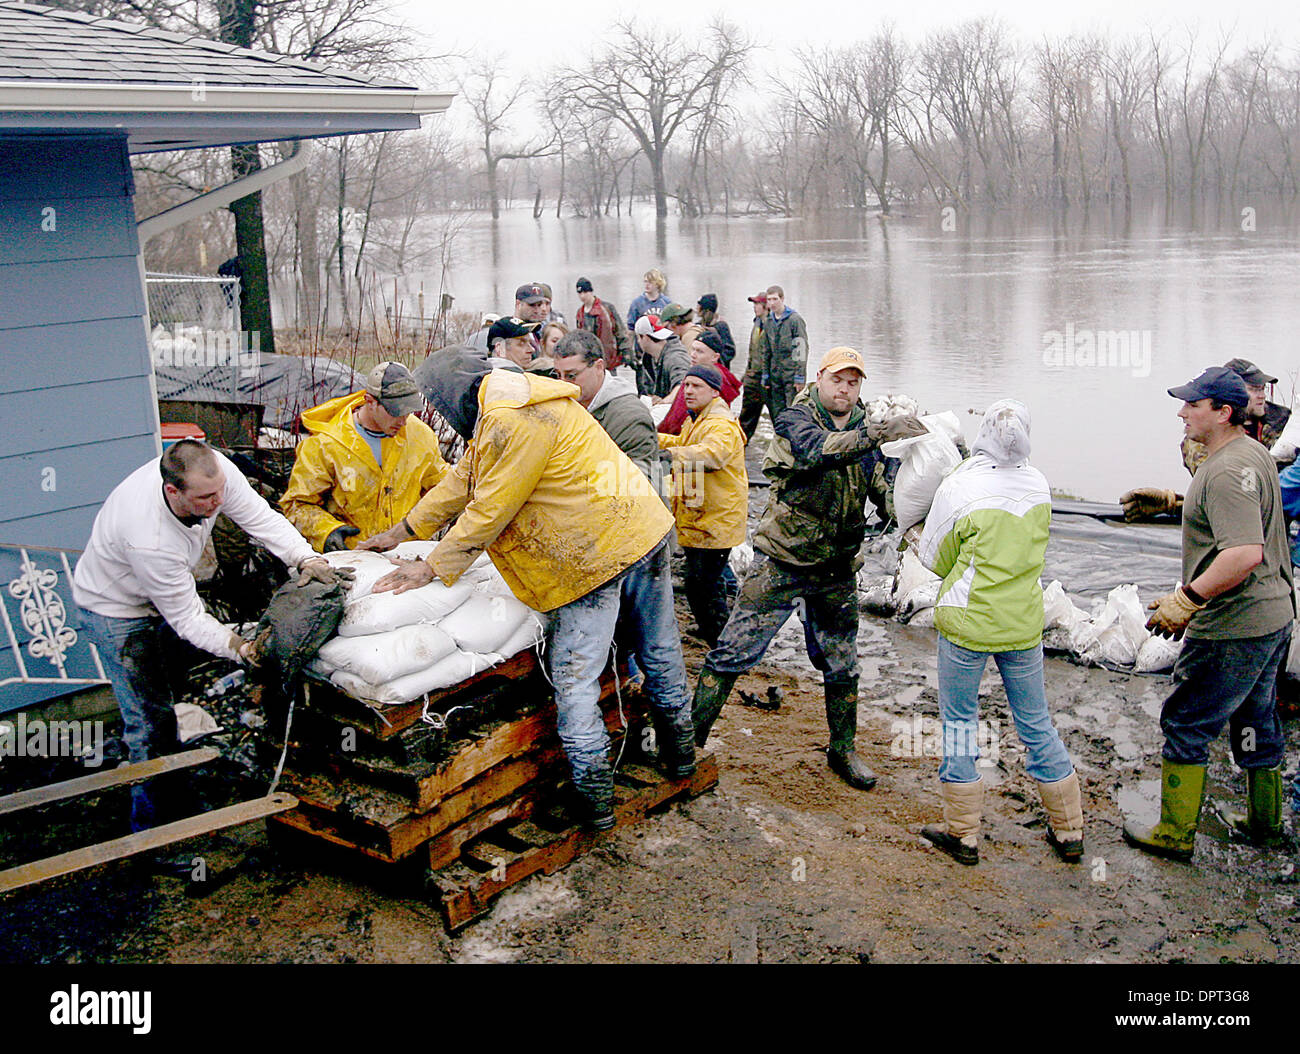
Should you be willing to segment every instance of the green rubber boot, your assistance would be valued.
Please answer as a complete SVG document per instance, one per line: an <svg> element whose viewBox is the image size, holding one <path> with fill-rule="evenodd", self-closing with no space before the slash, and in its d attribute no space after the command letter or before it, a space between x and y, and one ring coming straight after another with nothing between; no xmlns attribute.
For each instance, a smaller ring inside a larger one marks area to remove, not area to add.
<svg viewBox="0 0 1300 1054"><path fill-rule="evenodd" d="M1206 766L1182 764L1162 759L1161 819L1154 827L1139 827L1126 823L1123 830L1124 841L1133 846L1156 855L1186 862L1192 860L1196 832L1204 799L1206 774Z"/></svg>
<svg viewBox="0 0 1300 1054"><path fill-rule="evenodd" d="M857 789L868 790L875 786L878 778L855 749L859 681L856 676L842 681L827 681L824 688L827 719L830 738L827 754L830 769L847 783Z"/></svg>
<svg viewBox="0 0 1300 1054"><path fill-rule="evenodd" d="M1246 769L1248 798L1248 812L1246 816L1232 815L1228 819L1234 831L1256 845L1271 848L1289 848L1289 841L1284 832L1282 820L1282 770L1278 767L1267 769Z"/></svg>
<svg viewBox="0 0 1300 1054"><path fill-rule="evenodd" d="M711 728L721 711L738 675L715 672L706 666L701 671L692 702L691 716L693 724L696 746L702 748L706 744Z"/></svg>

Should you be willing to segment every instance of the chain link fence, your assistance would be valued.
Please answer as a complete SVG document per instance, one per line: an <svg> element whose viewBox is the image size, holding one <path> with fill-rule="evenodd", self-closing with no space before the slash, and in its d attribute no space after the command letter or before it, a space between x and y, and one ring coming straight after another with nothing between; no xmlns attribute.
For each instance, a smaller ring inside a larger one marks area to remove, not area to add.
<svg viewBox="0 0 1300 1054"><path fill-rule="evenodd" d="M169 330L175 327L198 327L206 331L240 333L240 281L237 277L206 276L160 273L146 273L149 318L152 327L163 326Z"/></svg>

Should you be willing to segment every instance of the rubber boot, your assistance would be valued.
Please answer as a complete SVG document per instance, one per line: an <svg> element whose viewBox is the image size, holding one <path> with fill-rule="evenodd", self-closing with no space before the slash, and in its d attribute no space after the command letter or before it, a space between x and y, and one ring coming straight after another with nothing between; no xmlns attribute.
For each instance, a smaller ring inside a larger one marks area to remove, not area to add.
<svg viewBox="0 0 1300 1054"><path fill-rule="evenodd" d="M1128 844L1156 855L1186 862L1192 860L1196 832L1204 799L1206 770L1205 765L1188 765L1162 759L1161 819L1154 827L1138 827L1126 822L1122 835Z"/></svg>
<svg viewBox="0 0 1300 1054"><path fill-rule="evenodd" d="M1288 848L1289 842L1284 831L1282 821L1282 775L1280 767L1265 769L1246 769L1248 801L1248 813L1244 816L1237 814L1227 817L1234 831L1255 845L1271 848Z"/></svg>
<svg viewBox="0 0 1300 1054"><path fill-rule="evenodd" d="M964 865L975 865L979 862L978 839L984 792L983 780L978 780L967 783L941 782L944 817L944 824L923 827L921 834L937 847Z"/></svg>
<svg viewBox="0 0 1300 1054"><path fill-rule="evenodd" d="M1083 823L1080 788L1077 773L1073 772L1062 780L1051 782L1038 782L1038 789L1049 820L1045 839L1063 861L1077 864L1081 859L1084 851L1083 836Z"/></svg>
<svg viewBox="0 0 1300 1054"><path fill-rule="evenodd" d="M670 713L654 708L651 713L651 719L655 732L659 761L668 778L674 780L687 778L694 774L696 767L696 747L689 707L684 706L676 713Z"/></svg>
<svg viewBox="0 0 1300 1054"><path fill-rule="evenodd" d="M613 777L608 758L603 756L590 760L580 775L575 769L573 776L573 786L576 793L578 815L581 822L591 830L606 831L614 827L616 820L613 810Z"/></svg>
<svg viewBox="0 0 1300 1054"><path fill-rule="evenodd" d="M738 675L715 672L706 666L701 671L691 706L691 717L694 729L694 739L697 746L701 748L705 745L712 727L721 711Z"/></svg>
<svg viewBox="0 0 1300 1054"><path fill-rule="evenodd" d="M831 770L847 783L857 789L868 790L875 786L878 778L855 750L857 723L858 679L855 677L844 681L827 681L825 685L825 703L830 739L827 755Z"/></svg>

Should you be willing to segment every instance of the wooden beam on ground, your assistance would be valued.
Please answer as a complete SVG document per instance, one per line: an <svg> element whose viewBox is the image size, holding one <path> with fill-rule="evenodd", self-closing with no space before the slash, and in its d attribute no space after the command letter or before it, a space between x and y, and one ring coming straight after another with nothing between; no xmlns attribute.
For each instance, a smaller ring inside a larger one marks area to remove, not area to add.
<svg viewBox="0 0 1300 1054"><path fill-rule="evenodd" d="M123 837L103 842L19 866L0 872L0 893L6 893L56 877L129 857L138 853L160 849L171 844L216 831L244 824L295 808L298 800L290 794L279 792L265 797L250 800Z"/></svg>
<svg viewBox="0 0 1300 1054"><path fill-rule="evenodd" d="M0 815L11 813L121 786L137 783L162 774L207 763L218 758L221 754L215 748L205 747L135 763L130 763L82 777L14 793L0 798Z"/></svg>

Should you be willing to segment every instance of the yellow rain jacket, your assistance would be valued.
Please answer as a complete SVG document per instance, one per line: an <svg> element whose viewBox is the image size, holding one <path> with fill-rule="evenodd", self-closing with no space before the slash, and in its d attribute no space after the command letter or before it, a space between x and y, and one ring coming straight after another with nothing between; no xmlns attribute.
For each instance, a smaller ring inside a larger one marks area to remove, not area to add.
<svg viewBox="0 0 1300 1054"><path fill-rule="evenodd" d="M499 369L484 377L478 392L478 415L466 453L444 480L407 515L407 524L424 539L454 517L458 519L427 559L435 573L447 585L454 583L484 548L518 599L538 611L550 611L581 597L609 581L652 550L672 526L671 516L644 476L578 402L579 388L566 382Z"/></svg>
<svg viewBox="0 0 1300 1054"><path fill-rule="evenodd" d="M434 488L450 470L440 453L435 433L422 421L412 416L398 434L381 441L382 468L377 465L368 443L359 435L352 422L352 412L364 403L364 393L360 392L330 400L301 414L302 427L311 433L299 446L289 484L279 504L285 516L319 552L330 533L340 526L356 526L361 533L347 540L348 547L399 522L429 489Z"/></svg>
<svg viewBox="0 0 1300 1054"><path fill-rule="evenodd" d="M711 549L733 548L743 542L746 536L748 492L744 434L734 415L721 398L714 398L698 416L684 424L680 435L658 434L659 447L668 451L672 461L672 494L678 541L683 547Z"/></svg>

